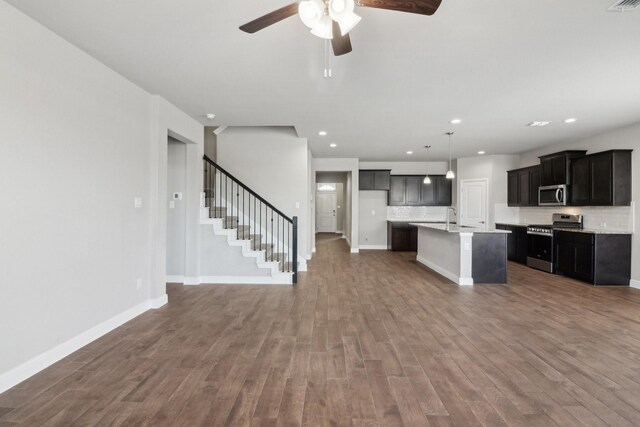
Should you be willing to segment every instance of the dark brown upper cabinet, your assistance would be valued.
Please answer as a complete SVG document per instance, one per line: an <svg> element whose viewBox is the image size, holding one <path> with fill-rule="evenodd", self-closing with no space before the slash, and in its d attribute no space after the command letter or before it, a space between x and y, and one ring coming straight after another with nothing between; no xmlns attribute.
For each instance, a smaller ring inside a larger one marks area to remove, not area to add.
<svg viewBox="0 0 640 427"><path fill-rule="evenodd" d="M402 176L392 175L390 179L389 206L450 206L452 201L452 183L442 175L430 175L431 180L431 184L423 184L424 176L410 175Z"/></svg>
<svg viewBox="0 0 640 427"><path fill-rule="evenodd" d="M359 170L359 191L380 190L390 190L390 170Z"/></svg>
<svg viewBox="0 0 640 427"><path fill-rule="evenodd" d="M632 187L631 164L631 156L632 150L610 150L589 155L572 161L571 172L571 204L578 206L629 206L631 202Z"/></svg>
<svg viewBox="0 0 640 427"><path fill-rule="evenodd" d="M570 150L538 157L540 158L541 176L541 186L558 185L566 185L570 184L570 168L572 160L586 155L586 150Z"/></svg>
<svg viewBox="0 0 640 427"><path fill-rule="evenodd" d="M508 206L538 206L538 188L540 185L540 179L541 173L540 166L532 166L507 172L508 202Z"/></svg>

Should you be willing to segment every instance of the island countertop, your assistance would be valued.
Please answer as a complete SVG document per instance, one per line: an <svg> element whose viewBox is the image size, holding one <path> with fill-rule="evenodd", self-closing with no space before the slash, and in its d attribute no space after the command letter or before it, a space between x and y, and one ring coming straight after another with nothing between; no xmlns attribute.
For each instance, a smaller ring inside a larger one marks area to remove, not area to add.
<svg viewBox="0 0 640 427"><path fill-rule="evenodd" d="M493 234L509 234L512 232L508 230L501 230L488 227L476 227L464 226L452 224L447 228L446 224L440 223L412 223L410 224L422 228L427 228L440 231L451 233L468 233L472 234L476 233Z"/></svg>

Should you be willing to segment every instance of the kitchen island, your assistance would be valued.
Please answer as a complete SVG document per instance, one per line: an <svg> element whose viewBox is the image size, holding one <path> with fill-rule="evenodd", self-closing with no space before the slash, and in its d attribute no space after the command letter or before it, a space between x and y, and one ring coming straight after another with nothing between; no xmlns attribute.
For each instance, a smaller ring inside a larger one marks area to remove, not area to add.
<svg viewBox="0 0 640 427"><path fill-rule="evenodd" d="M511 231L485 228L479 228L441 224L413 223L418 229L418 246L417 261L451 280L458 285L470 285L487 283L502 284L507 283L507 236Z"/></svg>

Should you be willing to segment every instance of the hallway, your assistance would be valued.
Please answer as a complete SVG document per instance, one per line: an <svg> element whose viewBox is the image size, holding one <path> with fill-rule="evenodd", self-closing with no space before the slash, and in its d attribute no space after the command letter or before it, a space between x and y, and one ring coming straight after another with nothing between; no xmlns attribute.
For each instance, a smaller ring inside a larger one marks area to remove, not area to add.
<svg viewBox="0 0 640 427"><path fill-rule="evenodd" d="M318 234L317 253L297 286L204 285L191 287L168 285L169 305L142 315L0 396L0 425L186 425L319 426L448 425L523 426L640 425L640 291L627 288L598 288L510 263L509 286L489 285L461 288L412 261L413 254L373 250L351 255L344 239L328 234Z"/></svg>

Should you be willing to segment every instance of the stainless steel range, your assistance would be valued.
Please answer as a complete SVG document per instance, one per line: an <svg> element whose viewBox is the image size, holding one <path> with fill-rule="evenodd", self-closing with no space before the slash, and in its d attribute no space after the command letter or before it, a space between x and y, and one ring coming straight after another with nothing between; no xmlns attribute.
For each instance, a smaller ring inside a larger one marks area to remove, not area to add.
<svg viewBox="0 0 640 427"><path fill-rule="evenodd" d="M551 273L555 273L554 238L554 230L563 229L574 229L583 227L583 215L562 214L556 213L552 216L552 224L532 224L527 227L528 249L527 266Z"/></svg>

